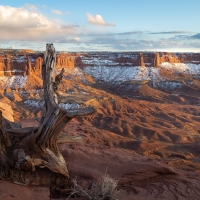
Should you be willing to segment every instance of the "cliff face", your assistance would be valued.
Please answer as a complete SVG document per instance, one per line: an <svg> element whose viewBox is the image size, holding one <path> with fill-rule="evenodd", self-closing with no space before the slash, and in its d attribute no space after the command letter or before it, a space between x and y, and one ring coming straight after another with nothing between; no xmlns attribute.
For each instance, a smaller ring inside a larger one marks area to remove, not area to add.
<svg viewBox="0 0 200 200"><path fill-rule="evenodd" d="M17 54L8 54L4 55L0 55L0 76L22 75L24 76L26 75L30 75L31 72L33 72L37 74L39 74L41 71L42 62L43 60L40 54Z"/></svg>
<svg viewBox="0 0 200 200"><path fill-rule="evenodd" d="M186 63L195 63L200 64L200 53L189 53L187 54L177 54L177 55L179 58L181 62Z"/></svg>
<svg viewBox="0 0 200 200"><path fill-rule="evenodd" d="M167 62L172 64L175 63L189 63L200 64L200 53L175 53L159 52L155 53L151 52L142 52L144 53L136 52L127 52L115 53L103 52L99 53L95 52L93 53L75 54L71 54L61 53L57 55L57 69L66 68L72 68L76 67L83 68L87 66L138 66L155 67L159 67L162 63ZM41 75L42 66L43 58L43 53L32 53L28 52L14 53L8 52L6 53L4 52L0 54L0 76L7 76L17 75L26 76L31 74L36 76Z"/></svg>
<svg viewBox="0 0 200 200"><path fill-rule="evenodd" d="M200 54L178 54L166 52L158 52L156 53L138 53L133 56L137 57L137 58L133 63L133 65L138 66L144 66L159 67L161 63L168 62L172 64L175 63L200 63Z"/></svg>
<svg viewBox="0 0 200 200"><path fill-rule="evenodd" d="M74 68L74 56L71 54L64 54L62 53L57 55L57 61L56 59L57 65L57 67L58 69L63 68Z"/></svg>
<svg viewBox="0 0 200 200"><path fill-rule="evenodd" d="M41 74L43 58L42 54L38 53L28 53L26 54L1 54L0 57L0 76L22 75L24 76L32 74L36 75L40 75ZM74 58L72 55L68 54L58 54L57 57L57 67L58 69L63 68L73 68L74 66Z"/></svg>
<svg viewBox="0 0 200 200"><path fill-rule="evenodd" d="M159 53L152 53L154 54L150 53L145 55L145 63L148 63L146 64L154 67L156 67L160 66L160 64L164 62L175 63L180 63L180 59L174 54L170 53L166 53L163 52Z"/></svg>
<svg viewBox="0 0 200 200"><path fill-rule="evenodd" d="M155 67L159 67L162 63L167 62L171 64L176 63L189 63L200 64L200 53L179 53L159 52L155 52L157 53L151 52L132 52L110 53L105 53L103 52L99 54L95 53L84 54L76 59L78 62L76 63L83 63L81 64L77 64L77 66L81 66L82 68L86 66L93 66L102 65L102 61L105 60L109 60L109 62L105 62L104 65L107 66L138 66Z"/></svg>
<svg viewBox="0 0 200 200"><path fill-rule="evenodd" d="M139 53L134 56L138 58L132 63L136 66L144 66L159 67L161 63L168 62L172 64L175 63L193 63L200 64L200 53L191 53L193 54L185 53L176 53L163 52L159 52L155 53Z"/></svg>
<svg viewBox="0 0 200 200"><path fill-rule="evenodd" d="M133 62L133 65L138 66L145 66L145 59L143 58L145 58L143 54L144 53L140 53L133 56L136 58Z"/></svg>

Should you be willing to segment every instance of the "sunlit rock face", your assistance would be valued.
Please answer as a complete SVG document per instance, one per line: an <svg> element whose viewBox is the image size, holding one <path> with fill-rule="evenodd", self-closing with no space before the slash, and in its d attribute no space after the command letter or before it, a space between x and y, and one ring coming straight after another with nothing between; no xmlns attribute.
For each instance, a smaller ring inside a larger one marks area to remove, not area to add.
<svg viewBox="0 0 200 200"><path fill-rule="evenodd" d="M40 75L41 73L43 58L43 54L41 53L31 53L15 54L11 54L13 53L7 54L3 53L1 54L0 55L0 76L5 76L20 75L24 76L29 75L32 73L36 75ZM57 55L57 67L58 69L63 68L74 68L74 57L70 54L66 54L62 53Z"/></svg>
<svg viewBox="0 0 200 200"><path fill-rule="evenodd" d="M41 69L43 58L42 60L41 54L37 54L31 53L33 54L4 54L0 55L0 75L3 76L21 75L24 76L28 75L32 72L36 74L40 74L41 73Z"/></svg>
<svg viewBox="0 0 200 200"><path fill-rule="evenodd" d="M56 65L57 69L66 68L74 68L74 62L75 64L74 60L74 56L71 54L70 54L61 53L57 55Z"/></svg>

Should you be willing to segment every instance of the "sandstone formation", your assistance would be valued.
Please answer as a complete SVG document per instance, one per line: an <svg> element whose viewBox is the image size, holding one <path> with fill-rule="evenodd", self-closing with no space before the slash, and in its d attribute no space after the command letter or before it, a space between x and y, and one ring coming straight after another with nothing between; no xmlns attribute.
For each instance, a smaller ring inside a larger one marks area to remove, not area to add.
<svg viewBox="0 0 200 200"><path fill-rule="evenodd" d="M74 56L71 54L70 54L61 53L57 55L57 61L56 65L57 69L66 68L74 68Z"/></svg>
<svg viewBox="0 0 200 200"><path fill-rule="evenodd" d="M165 62L174 63L179 63L181 62L179 57L175 54L171 53L167 53L161 52L162 53L156 52L158 53L140 53L138 56L138 57L133 64L136 66L148 66L159 67L161 63ZM199 56L199 60L200 62L200 58ZM186 55L185 57L187 57ZM137 57L137 54L136 55Z"/></svg>
<svg viewBox="0 0 200 200"><path fill-rule="evenodd" d="M200 53L185 53L153 52L98 52L76 53L69 53L61 52L57 55L56 64L57 72L59 72L61 68L70 69L66 71L65 75L74 68L77 67L84 73L86 72L96 78L100 76L103 71L105 72L100 79L104 80L111 70L110 78L115 76L115 80L119 75L113 73L120 67L134 67L128 70L131 72L127 74L130 78L130 74L137 74L137 68L133 68L136 66L147 67L145 73L138 74L138 78L142 78L143 79L153 73L150 69L153 67L157 67L161 66L161 64L166 62L171 64L175 63L196 64L200 64ZM15 89L22 88L26 90L35 89L42 89L42 84L41 73L43 58L43 54L38 52L24 52L0 52L0 85L1 89L9 89L7 88ZM125 68L121 68L121 75L125 75L127 72ZM69 84L64 80L62 85L63 89ZM104 67L115 67L113 68L109 68L105 71ZM90 68L86 67L93 67L93 68L90 74ZM125 79L128 80L128 78L124 76ZM187 65L192 67L194 65ZM86 79L89 79L88 75ZM167 71L165 71L166 76ZM154 72L153 76L156 74ZM190 78L188 76L187 80ZM78 79L81 77L77 77Z"/></svg>
<svg viewBox="0 0 200 200"><path fill-rule="evenodd" d="M139 66L145 66L145 62L143 53L139 53L139 56L138 54L137 58L133 63L134 65Z"/></svg>
<svg viewBox="0 0 200 200"><path fill-rule="evenodd" d="M161 52L163 53L156 53L152 55L152 53L148 54L145 55L145 63L148 63L146 64L152 66L156 67L160 66L160 64L164 62L175 63L180 63L180 59L174 54L170 53L165 53Z"/></svg>
<svg viewBox="0 0 200 200"><path fill-rule="evenodd" d="M24 76L32 74L36 75L40 75L41 73L43 59L41 53L34 53L14 54L6 54L2 53L4 54L0 54L0 76L5 76L20 75ZM73 68L74 66L74 57L70 54L66 54L62 53L57 55L57 67L58 69L63 68Z"/></svg>
<svg viewBox="0 0 200 200"><path fill-rule="evenodd" d="M110 61L115 63L114 66L138 66L155 67L159 67L161 63L165 62L174 63L189 63L200 64L200 53L180 53L158 52L145 52L115 53L99 53L93 52L95 53L81 53L77 54L60 52L62 53L57 54L57 59L56 63L57 69L66 68L72 68L77 67L82 68L86 66L90 66L97 65L92 62L90 63L85 63L83 59L92 59L96 58L97 60L106 59L110 60ZM26 75L30 76L30 74L38 76L41 74L42 63L43 61L42 54L37 52L22 52L18 53L6 52L1 52L0 57L0 76L6 76L19 75L26 76ZM113 54L112 55L111 61L109 54Z"/></svg>
<svg viewBox="0 0 200 200"><path fill-rule="evenodd" d="M161 52L157 52L155 53L145 53L141 54L141 52L138 56L139 59L136 59L136 60L133 64L137 66L147 66L159 67L161 63L165 62L174 63L192 63L199 64L200 62L200 53L177 53ZM145 65L144 64L145 62Z"/></svg>
<svg viewBox="0 0 200 200"><path fill-rule="evenodd" d="M95 62L85 63L84 60L95 59L100 61L103 59L108 60L112 59L110 60L114 63L112 64L110 63L107 65L112 66L138 66L155 67L159 67L161 63L168 62L172 64L175 63L187 63L200 64L200 53L180 53L160 52L131 52L121 53L103 52L99 54L100 53L93 52L95 53L81 54L83 55L76 58L75 67L94 66L99 64Z"/></svg>

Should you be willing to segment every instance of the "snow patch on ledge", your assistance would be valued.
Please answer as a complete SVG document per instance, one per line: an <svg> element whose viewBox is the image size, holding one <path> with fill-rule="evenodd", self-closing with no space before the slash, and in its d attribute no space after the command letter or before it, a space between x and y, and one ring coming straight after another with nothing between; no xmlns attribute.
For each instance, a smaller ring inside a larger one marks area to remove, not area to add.
<svg viewBox="0 0 200 200"><path fill-rule="evenodd" d="M45 103L44 101L27 100L25 102L24 100L24 105L25 103L26 107L33 108L42 109L44 107ZM60 102L59 107L65 110L69 110L80 109L82 106L80 104L76 103L61 103Z"/></svg>
<svg viewBox="0 0 200 200"><path fill-rule="evenodd" d="M187 64L183 63L174 63L172 64L168 62L163 62L165 63L161 63L160 67L163 68L170 70L174 70L176 72L190 74L199 74L200 72L200 64L196 64L188 63Z"/></svg>
<svg viewBox="0 0 200 200"><path fill-rule="evenodd" d="M27 85L28 76L25 76L20 75L16 76L1 76L0 79L0 84L3 88L14 87L21 88L25 87L26 83Z"/></svg>
<svg viewBox="0 0 200 200"><path fill-rule="evenodd" d="M44 107L44 101L37 101L31 100L28 100L24 101L24 103L26 106L27 107L41 109Z"/></svg>
<svg viewBox="0 0 200 200"><path fill-rule="evenodd" d="M81 105L77 103L61 103L60 102L59 107L65 110L69 110L72 109L70 110L76 109L80 109L81 107Z"/></svg>
<svg viewBox="0 0 200 200"><path fill-rule="evenodd" d="M176 72L180 73L191 74L200 74L200 64L196 64L188 63L190 64L178 63L174 63L172 64L168 62L164 62L158 68L152 67L147 67L137 66L133 67L125 66L87 66L79 70L86 74L93 76L96 79L101 81L110 82L120 82L132 80L149 80L153 81L158 80L162 80L162 78L160 74L159 73L159 68L162 69L166 69L172 72L176 73Z"/></svg>
<svg viewBox="0 0 200 200"><path fill-rule="evenodd" d="M83 73L88 74L92 76L98 80L109 82L117 81L122 82L124 81L136 79L137 80L148 80L150 79L149 74L149 68L145 67L137 66L138 67L133 67L111 66L91 66L87 67L84 67L83 72Z"/></svg>

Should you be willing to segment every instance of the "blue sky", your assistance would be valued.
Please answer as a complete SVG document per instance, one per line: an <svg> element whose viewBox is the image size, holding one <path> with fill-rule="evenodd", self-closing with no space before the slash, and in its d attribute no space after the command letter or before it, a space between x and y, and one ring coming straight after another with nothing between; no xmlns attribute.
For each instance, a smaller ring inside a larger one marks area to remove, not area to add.
<svg viewBox="0 0 200 200"><path fill-rule="evenodd" d="M177 51L182 52L200 52L200 0L69 0L45 1L31 0L27 1L21 0L15 1L5 0L7 1L0 0L0 48L25 48L37 50L43 50L46 43L53 43L57 50L72 51L168 51L172 52Z"/></svg>

